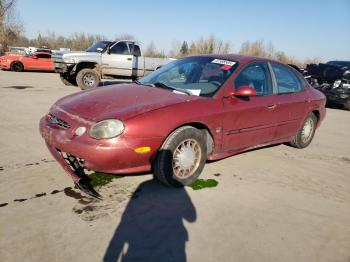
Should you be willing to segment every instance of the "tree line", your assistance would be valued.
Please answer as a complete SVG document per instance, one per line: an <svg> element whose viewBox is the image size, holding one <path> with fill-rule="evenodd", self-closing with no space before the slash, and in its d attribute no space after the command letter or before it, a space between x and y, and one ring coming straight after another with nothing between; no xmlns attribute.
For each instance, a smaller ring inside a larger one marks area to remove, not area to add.
<svg viewBox="0 0 350 262"><path fill-rule="evenodd" d="M6 51L11 46L21 46L26 47L30 46L39 47L44 47L56 50L60 48L68 48L75 51L84 50L96 41L109 39L108 37L97 34L74 33L69 36L56 35L53 31L46 34L38 33L37 37L33 38L26 37L24 33L24 28L20 21L15 19L14 10L14 5L16 0L0 0L0 51ZM182 40L174 42L170 52L165 52L164 50L157 48L153 41L144 49L144 55L152 57L168 57L179 58L190 55L219 53L224 54L232 53L233 51L231 42L222 40L212 34L193 41ZM237 54L265 57L275 59L285 63L290 63L302 66L308 63L317 63L321 61L318 58L306 59L302 61L286 54L285 52L275 49L272 43L267 43L262 40L248 41L241 44ZM135 37L128 34L114 36L114 40L126 39L138 41Z"/></svg>

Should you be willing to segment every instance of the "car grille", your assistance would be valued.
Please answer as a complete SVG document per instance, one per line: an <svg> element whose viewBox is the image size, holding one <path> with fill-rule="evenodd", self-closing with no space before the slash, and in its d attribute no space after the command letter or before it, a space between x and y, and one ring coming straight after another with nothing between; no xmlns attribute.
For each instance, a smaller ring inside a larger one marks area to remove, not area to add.
<svg viewBox="0 0 350 262"><path fill-rule="evenodd" d="M64 129L69 129L70 127L70 125L66 122L50 113L47 116L48 121L52 124L60 127Z"/></svg>

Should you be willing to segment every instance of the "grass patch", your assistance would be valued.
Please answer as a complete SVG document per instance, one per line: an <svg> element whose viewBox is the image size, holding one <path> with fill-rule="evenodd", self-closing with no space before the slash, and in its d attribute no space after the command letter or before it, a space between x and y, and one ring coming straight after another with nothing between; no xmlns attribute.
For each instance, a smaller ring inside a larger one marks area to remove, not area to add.
<svg viewBox="0 0 350 262"><path fill-rule="evenodd" d="M113 175L111 174L101 173L95 172L97 173L93 173L88 177L91 179L90 182L93 187L97 186L101 186L105 185L109 183L114 179L122 178L122 176Z"/></svg>
<svg viewBox="0 0 350 262"><path fill-rule="evenodd" d="M206 179L208 180L201 179L197 179L190 185L188 186L190 187L194 190L197 190L207 188L216 187L218 185L218 181L217 181L214 179Z"/></svg>

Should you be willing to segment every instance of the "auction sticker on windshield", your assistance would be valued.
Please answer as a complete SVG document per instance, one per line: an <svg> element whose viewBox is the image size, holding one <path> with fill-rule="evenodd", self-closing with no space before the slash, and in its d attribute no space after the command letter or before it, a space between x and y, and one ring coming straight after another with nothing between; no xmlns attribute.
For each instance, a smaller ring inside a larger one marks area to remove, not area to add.
<svg viewBox="0 0 350 262"><path fill-rule="evenodd" d="M210 63L213 63L225 65L232 66L236 64L236 62L225 60L219 59L215 59Z"/></svg>

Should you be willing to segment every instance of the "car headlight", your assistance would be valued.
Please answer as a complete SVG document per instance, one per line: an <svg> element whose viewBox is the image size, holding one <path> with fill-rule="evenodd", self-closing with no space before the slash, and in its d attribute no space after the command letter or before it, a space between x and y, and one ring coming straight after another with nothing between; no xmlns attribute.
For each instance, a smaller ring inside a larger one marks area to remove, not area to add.
<svg viewBox="0 0 350 262"><path fill-rule="evenodd" d="M92 126L90 130L90 136L96 139L108 139L116 137L123 133L125 127L124 126L123 122L119 120L109 119L111 120L104 120L97 123Z"/></svg>

